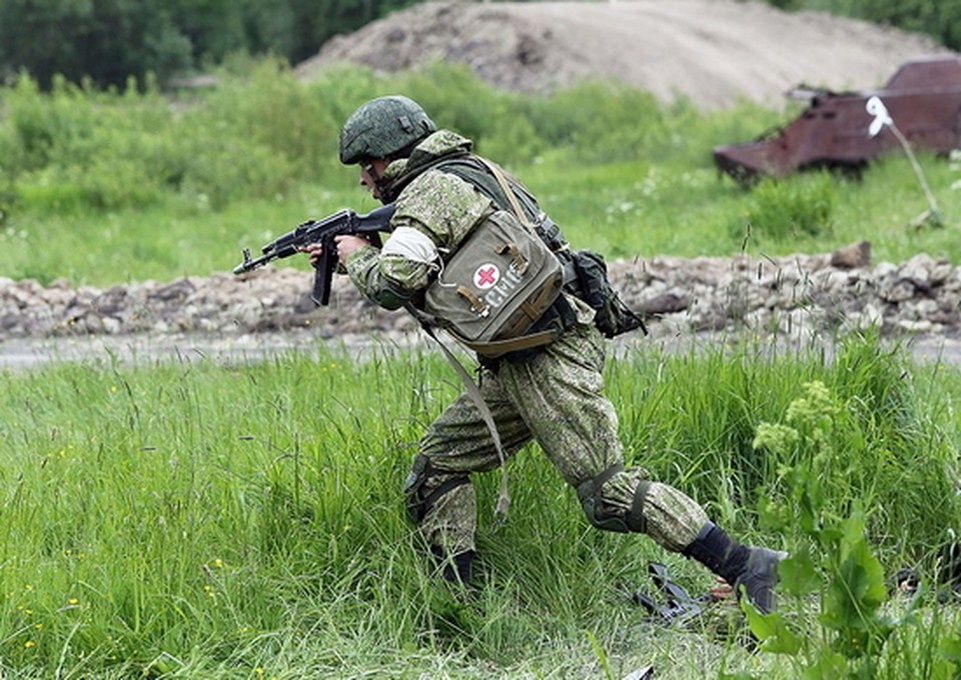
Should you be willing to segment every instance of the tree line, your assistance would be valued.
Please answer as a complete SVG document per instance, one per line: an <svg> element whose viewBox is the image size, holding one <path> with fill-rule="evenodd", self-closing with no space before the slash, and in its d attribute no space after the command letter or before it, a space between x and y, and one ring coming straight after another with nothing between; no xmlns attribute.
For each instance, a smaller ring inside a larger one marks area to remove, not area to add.
<svg viewBox="0 0 961 680"><path fill-rule="evenodd" d="M952 50L961 51L961 0L766 0L769 4L788 11L822 11L837 15L859 19L912 32L926 34Z"/></svg>
<svg viewBox="0 0 961 680"><path fill-rule="evenodd" d="M271 55L296 63L315 54L329 37L353 31L393 10L413 4L418 0L168 0L162 3L139 0L1 0L0 5L0 84L11 82L20 72L26 72L46 90L58 74L75 83L88 80L98 87L123 86L132 76L142 83L150 73L163 84L172 77L222 64L231 54ZM770 4L788 11L819 10L928 34L950 48L961 51L961 0L766 0Z"/></svg>
<svg viewBox="0 0 961 680"><path fill-rule="evenodd" d="M46 90L58 74L75 83L88 79L98 87L123 86L132 75L141 82L151 73L162 83L174 76L219 64L232 54L274 55L295 63L313 55L330 36L352 31L394 9L411 4L411 0L171 0L148 2L141 0L1 0L0 5L0 80L8 82L24 70Z"/></svg>

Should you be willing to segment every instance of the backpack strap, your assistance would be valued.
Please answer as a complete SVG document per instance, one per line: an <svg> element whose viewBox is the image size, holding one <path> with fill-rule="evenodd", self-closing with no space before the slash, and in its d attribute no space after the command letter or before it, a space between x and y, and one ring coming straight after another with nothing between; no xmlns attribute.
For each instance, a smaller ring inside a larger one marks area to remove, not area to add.
<svg viewBox="0 0 961 680"><path fill-rule="evenodd" d="M495 509L495 520L498 525L506 519L510 501L508 490L508 477L506 467L507 456L503 448L500 436L491 413L478 386L467 371L449 348L440 339L435 332L430 319L409 303L404 306L410 314L417 320L425 331L441 348L445 356L460 378L466 390L467 394L477 408L489 431L499 458L501 473L501 479L497 503Z"/></svg>
<svg viewBox="0 0 961 680"><path fill-rule="evenodd" d="M555 340L559 335L558 330L546 330L517 337L512 339L502 340L495 340L483 343L474 343L458 338L459 343L479 353L494 354L501 355L511 352L543 346Z"/></svg>
<svg viewBox="0 0 961 680"><path fill-rule="evenodd" d="M536 233L535 225L528 217L526 213L521 206L515 192L510 186L502 170L496 164L478 155L477 158L491 173L497 181L511 206L513 212L523 226Z"/></svg>

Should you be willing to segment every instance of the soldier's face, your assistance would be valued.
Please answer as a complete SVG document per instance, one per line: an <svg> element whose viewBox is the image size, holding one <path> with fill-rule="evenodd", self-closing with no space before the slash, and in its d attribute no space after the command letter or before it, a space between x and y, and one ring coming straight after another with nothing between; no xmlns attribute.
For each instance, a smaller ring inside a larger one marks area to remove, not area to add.
<svg viewBox="0 0 961 680"><path fill-rule="evenodd" d="M369 190L372 196L376 199L381 199L380 193L375 180L381 176L389 163L389 159L379 158L361 164L360 168L360 184Z"/></svg>

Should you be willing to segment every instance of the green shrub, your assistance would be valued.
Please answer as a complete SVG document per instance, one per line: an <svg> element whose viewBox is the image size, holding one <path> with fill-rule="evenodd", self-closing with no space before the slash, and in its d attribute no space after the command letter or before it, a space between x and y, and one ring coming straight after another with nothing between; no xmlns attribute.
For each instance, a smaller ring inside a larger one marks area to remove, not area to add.
<svg viewBox="0 0 961 680"><path fill-rule="evenodd" d="M16 163L11 163L7 168L14 174L45 167L50 163L69 157L68 149L87 139L94 124L91 98L78 87L69 84L63 79L55 79L53 90L49 95L41 93L37 82L23 74L18 80L16 86L7 90L4 99L4 134L6 150L16 157Z"/></svg>
<svg viewBox="0 0 961 680"><path fill-rule="evenodd" d="M7 115L0 136L4 150L9 152L5 166L18 202L45 212L79 209L83 206L111 209L148 204L157 200L164 190L164 179L170 174L154 165L157 154L145 153L145 149L163 144L162 131L169 126L171 114L164 100L149 84L145 94L139 94L133 82L125 95L114 91L99 92L56 79L51 94L41 94L33 80L23 76L5 99Z"/></svg>
<svg viewBox="0 0 961 680"><path fill-rule="evenodd" d="M267 198L283 196L290 186L296 173L287 158L265 145L251 142L245 143L234 137L219 140L200 131L185 131L185 138L191 140L195 155L191 163L185 167L183 177L179 187L181 195L217 210L222 209L232 201L244 198Z"/></svg>
<svg viewBox="0 0 961 680"><path fill-rule="evenodd" d="M249 76L239 77L224 76L216 89L189 108L178 127L198 136L206 136L231 146L248 144L263 150L262 155L272 155L286 163L284 180L303 179L321 179L336 166L337 139L341 122L337 108L332 106L326 93L299 81L288 67L278 60L265 60L254 66ZM246 186L263 196L254 183Z"/></svg>
<svg viewBox="0 0 961 680"><path fill-rule="evenodd" d="M540 108L535 111L535 126L551 146L575 149L578 161L589 163L647 159L653 149L671 138L667 113L654 96L649 93L612 82L605 83L583 82L538 102Z"/></svg>
<svg viewBox="0 0 961 680"><path fill-rule="evenodd" d="M769 241L779 242L820 237L831 230L831 218L837 199L838 191L835 178L826 172L818 173L803 173L784 180L765 177L752 191L749 209L744 224L737 224L735 230L744 232L745 226L750 233L762 242Z"/></svg>

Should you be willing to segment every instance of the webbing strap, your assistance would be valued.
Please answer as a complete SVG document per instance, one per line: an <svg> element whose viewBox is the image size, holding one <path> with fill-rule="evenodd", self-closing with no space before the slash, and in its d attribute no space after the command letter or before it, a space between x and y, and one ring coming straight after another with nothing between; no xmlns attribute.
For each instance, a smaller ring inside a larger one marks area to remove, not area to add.
<svg viewBox="0 0 961 680"><path fill-rule="evenodd" d="M489 431L498 454L501 472L501 479L498 499L495 509L495 523L500 524L506 518L510 502L508 487L508 477L506 467L506 456L492 415L477 385L467 371L450 350L438 337L428 319L410 304L406 304L406 308L418 321L431 338L436 341L465 386L466 392L480 413Z"/></svg>
<svg viewBox="0 0 961 680"><path fill-rule="evenodd" d="M577 488L578 497L582 500L594 496L597 492L610 478L624 470L624 466L620 463L616 463L603 471L594 477L582 482Z"/></svg>
<svg viewBox="0 0 961 680"><path fill-rule="evenodd" d="M646 533L647 525L647 521L643 513L644 506L651 482L647 480L641 480L635 490L632 506L626 518L626 523L631 530L641 533Z"/></svg>
<svg viewBox="0 0 961 680"><path fill-rule="evenodd" d="M556 330L546 330L510 339L489 341L481 343L474 343L457 337L459 343L483 355L499 355L510 352L542 346L551 342L557 338L560 333Z"/></svg>
<svg viewBox="0 0 961 680"><path fill-rule="evenodd" d="M523 226L532 231L535 231L536 227L530 220L520 204L514 191L509 185L501 169L495 164L483 157L476 156L491 172L497 180L512 208L516 216Z"/></svg>
<svg viewBox="0 0 961 680"><path fill-rule="evenodd" d="M456 293L467 299L470 304L473 311L478 314L484 313L487 305L474 293L468 288L460 284L456 289Z"/></svg>
<svg viewBox="0 0 961 680"><path fill-rule="evenodd" d="M437 500L451 491L469 482L469 478L465 476L447 480L439 485L435 490L425 496L422 501L422 514L418 518L419 522L433 507Z"/></svg>

